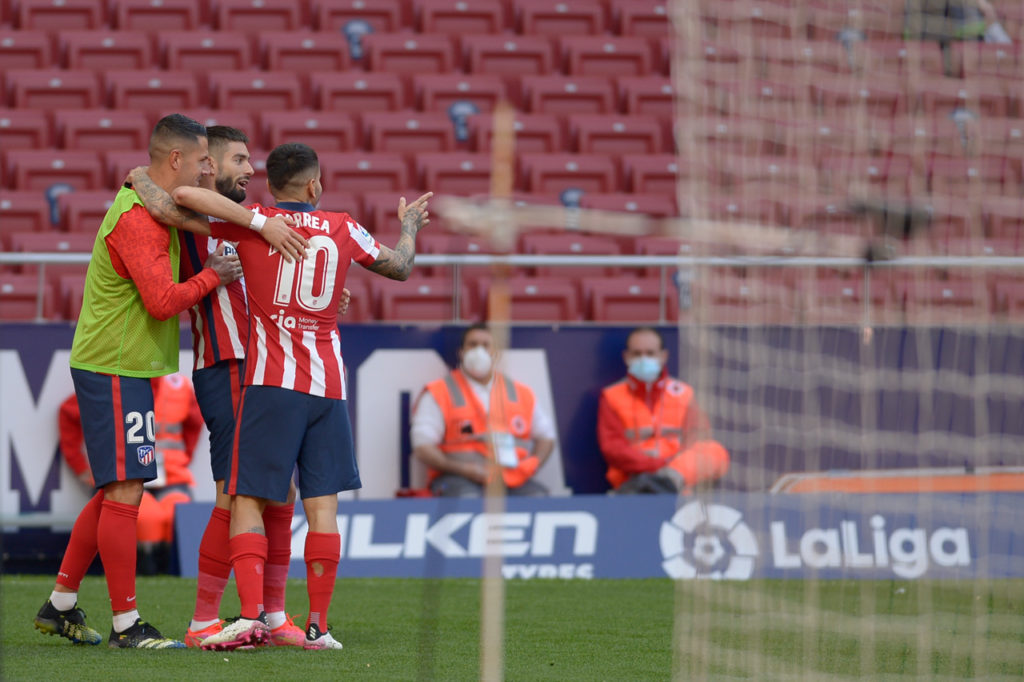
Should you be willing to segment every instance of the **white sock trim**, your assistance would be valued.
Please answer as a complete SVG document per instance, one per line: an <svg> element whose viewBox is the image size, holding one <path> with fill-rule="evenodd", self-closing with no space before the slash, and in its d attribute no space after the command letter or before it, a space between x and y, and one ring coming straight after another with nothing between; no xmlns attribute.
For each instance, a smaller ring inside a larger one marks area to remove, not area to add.
<svg viewBox="0 0 1024 682"><path fill-rule="evenodd" d="M74 608L77 602L77 592L59 592L55 590L51 592L50 601L55 608L59 611L66 611Z"/></svg>

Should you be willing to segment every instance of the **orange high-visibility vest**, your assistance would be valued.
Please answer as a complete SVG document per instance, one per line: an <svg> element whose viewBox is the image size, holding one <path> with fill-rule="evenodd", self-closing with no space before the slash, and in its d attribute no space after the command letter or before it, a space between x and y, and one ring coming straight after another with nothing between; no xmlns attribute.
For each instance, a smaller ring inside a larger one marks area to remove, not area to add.
<svg viewBox="0 0 1024 682"><path fill-rule="evenodd" d="M693 396L693 389L682 382L672 378L668 378L660 397L652 409L632 392L626 378L603 389L603 397L614 410L624 426L626 438L653 458L664 458L672 456L681 450L684 440L683 426L686 422L687 415ZM630 475L610 465L606 475L613 488L618 488Z"/></svg>
<svg viewBox="0 0 1024 682"><path fill-rule="evenodd" d="M195 399L194 392L188 379L179 374L172 374L153 380L154 389L155 446L158 459L162 462L165 479L162 485L167 486L178 484L194 486L195 482L193 475L189 468L191 454L187 452L185 441L185 423Z"/></svg>
<svg viewBox="0 0 1024 682"><path fill-rule="evenodd" d="M535 399L531 389L501 374L496 374L491 389L489 415L477 398L461 370L454 370L445 377L430 383L426 387L441 409L445 422L445 430L440 449L450 457L492 457L491 442L495 434L510 434L513 440L519 464L516 468L507 467L502 470L504 482L510 487L520 487L538 468L538 459L532 455L532 419ZM442 473L431 468L427 473L430 481Z"/></svg>

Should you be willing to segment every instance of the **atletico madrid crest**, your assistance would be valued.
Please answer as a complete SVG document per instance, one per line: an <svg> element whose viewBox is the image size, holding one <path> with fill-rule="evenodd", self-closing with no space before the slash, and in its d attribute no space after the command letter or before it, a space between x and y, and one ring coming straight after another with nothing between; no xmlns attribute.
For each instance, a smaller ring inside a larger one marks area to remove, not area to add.
<svg viewBox="0 0 1024 682"><path fill-rule="evenodd" d="M137 454L139 463L143 466L147 466L153 463L155 459L155 453L153 445L144 445L137 448Z"/></svg>

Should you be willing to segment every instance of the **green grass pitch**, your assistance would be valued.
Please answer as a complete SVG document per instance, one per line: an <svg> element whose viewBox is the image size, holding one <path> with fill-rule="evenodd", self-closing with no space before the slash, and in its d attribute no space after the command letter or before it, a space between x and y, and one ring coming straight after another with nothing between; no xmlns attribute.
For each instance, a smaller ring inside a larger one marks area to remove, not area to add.
<svg viewBox="0 0 1024 682"><path fill-rule="evenodd" d="M667 580L507 581L505 677L510 680L827 679L1013 679L1024 675L1024 580L980 582L801 581L685 582L677 584ZM330 611L334 635L346 646L341 652L306 652L295 649L263 649L250 652L128 651L78 645L34 631L31 620L52 589L52 577L9 575L0 579L0 679L11 682L25 680L279 680L283 679L470 680L478 678L480 581L476 580L346 579L339 580ZM182 637L191 613L195 580L158 576L137 581L141 613L168 636ZM111 623L103 578L88 577L79 598L91 625L106 635ZM288 587L288 611L302 614L306 604L304 582L292 580ZM238 602L232 581L222 604L222 616L237 613ZM676 633L675 609L681 614Z"/></svg>

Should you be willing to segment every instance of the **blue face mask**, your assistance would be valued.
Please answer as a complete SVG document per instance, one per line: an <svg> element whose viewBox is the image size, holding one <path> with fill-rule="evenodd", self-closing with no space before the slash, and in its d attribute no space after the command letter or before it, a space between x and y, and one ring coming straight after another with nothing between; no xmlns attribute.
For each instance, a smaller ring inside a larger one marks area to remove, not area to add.
<svg viewBox="0 0 1024 682"><path fill-rule="evenodd" d="M629 374L640 381L648 384L654 382L660 375L662 368L662 363L658 358L650 356L641 356L632 360L629 365L628 370Z"/></svg>

